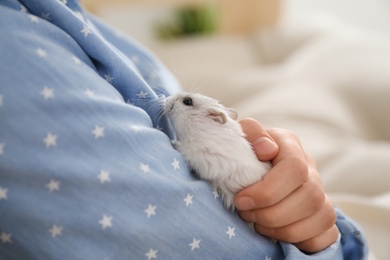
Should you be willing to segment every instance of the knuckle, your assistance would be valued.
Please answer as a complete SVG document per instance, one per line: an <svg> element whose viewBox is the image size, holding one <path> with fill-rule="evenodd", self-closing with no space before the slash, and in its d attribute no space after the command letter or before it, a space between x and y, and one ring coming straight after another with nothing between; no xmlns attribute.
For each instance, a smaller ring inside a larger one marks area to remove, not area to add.
<svg viewBox="0 0 390 260"><path fill-rule="evenodd" d="M305 251L309 253L314 253L322 250L329 246L333 243L336 242L339 235L339 233L338 229L336 225L333 225L330 229L323 233L317 236L298 243L296 245L299 249Z"/></svg>
<svg viewBox="0 0 390 260"><path fill-rule="evenodd" d="M309 174L309 168L307 163L305 159L304 158L296 157L292 157L290 158L289 159L289 163L292 170L294 172L295 178L298 178L302 183L307 181Z"/></svg>
<svg viewBox="0 0 390 260"><path fill-rule="evenodd" d="M275 231L274 229L265 227L259 224L255 223L254 227L257 233L258 233L267 237L274 239L276 238L277 239L275 236Z"/></svg>
<svg viewBox="0 0 390 260"><path fill-rule="evenodd" d="M326 200L326 196L322 189L318 189L318 187L314 185L312 185L308 193L311 196L308 196L309 200L309 202L307 203L309 211L314 213L322 209Z"/></svg>
<svg viewBox="0 0 390 260"><path fill-rule="evenodd" d="M267 202L267 206L270 206L275 204L277 199L275 195L275 189L274 191L273 187L267 186L269 187L263 187L261 194L262 201L266 201Z"/></svg>
<svg viewBox="0 0 390 260"><path fill-rule="evenodd" d="M275 233L278 239L290 243L296 243L300 242L298 231L297 233L296 230L287 226L288 227L281 228L276 230Z"/></svg>
<svg viewBox="0 0 390 260"><path fill-rule="evenodd" d="M277 128L270 128L268 131L272 132L277 133L280 135L287 137L294 138L296 140L298 139L297 135L292 131L287 129L279 128L275 127Z"/></svg>
<svg viewBox="0 0 390 260"><path fill-rule="evenodd" d="M275 228L279 227L279 223L278 218L276 218L271 210L265 210L265 211L261 213L261 214L258 218L260 223L265 226L269 228Z"/></svg>
<svg viewBox="0 0 390 260"><path fill-rule="evenodd" d="M314 169L318 168L317 167L317 163L314 157L306 152L305 153L306 160L313 166Z"/></svg>
<svg viewBox="0 0 390 260"><path fill-rule="evenodd" d="M268 208L258 209L255 211L253 217L254 215L253 222L254 222L262 226L263 227L270 228L272 228L270 229L279 227L279 222L277 212L275 212L275 208L273 207L266 207Z"/></svg>
<svg viewBox="0 0 390 260"><path fill-rule="evenodd" d="M286 129L284 129L284 134L291 137L292 138L296 139L297 141L298 137L297 134L294 132L290 130Z"/></svg>
<svg viewBox="0 0 390 260"><path fill-rule="evenodd" d="M330 238L330 242L332 243L336 242L339 236L339 230L337 226L335 225L337 224L334 224L331 229L331 234L329 238Z"/></svg>
<svg viewBox="0 0 390 260"><path fill-rule="evenodd" d="M295 143L300 145L301 143L299 138L297 134L294 132L290 130L285 129L283 132L283 134L284 136L289 138L291 141L295 142Z"/></svg>
<svg viewBox="0 0 390 260"><path fill-rule="evenodd" d="M330 208L327 211L325 219L326 219L325 223L325 227L330 228L335 225L337 218L336 212L335 211L333 207L331 206L332 207L326 206Z"/></svg>

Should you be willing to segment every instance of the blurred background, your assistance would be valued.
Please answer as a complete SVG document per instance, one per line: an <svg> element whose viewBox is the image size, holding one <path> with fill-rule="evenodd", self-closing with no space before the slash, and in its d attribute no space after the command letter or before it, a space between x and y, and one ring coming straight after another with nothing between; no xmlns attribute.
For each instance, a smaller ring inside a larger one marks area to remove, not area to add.
<svg viewBox="0 0 390 260"><path fill-rule="evenodd" d="M82 0L87 9L100 16L125 32L142 41L150 41L159 34L154 27L171 22L175 12L181 9L191 9L196 10L211 9L215 16L211 22L218 24L218 33L238 34L252 32L261 28L272 26L284 16L309 17L321 14L328 14L370 30L381 31L390 34L390 2L386 0L358 0L354 1L346 0L332 0L328 1L320 0L275 0L271 1L263 0L244 0L239 2L232 0L115 0L111 1L105 0Z"/></svg>
<svg viewBox="0 0 390 260"><path fill-rule="evenodd" d="M388 114L390 110L390 0L175 0L82 0L87 9L118 30L118 37L131 37L149 48L174 74L184 89L205 94L220 100L224 105L236 108L242 117L252 116L268 127L281 127L292 130L300 137L303 146L317 161L325 189L337 206L362 226L370 247L370 259L390 259L390 118Z"/></svg>
<svg viewBox="0 0 390 260"><path fill-rule="evenodd" d="M172 71L185 89L194 90L201 89L204 94L219 98L227 105L233 105L238 98L244 98L245 94L232 89L238 89L232 81L245 79L244 84L257 86L267 84L270 77L274 79L276 70L268 71L268 68L273 69L272 65L285 61L297 50L305 44L317 37L322 33L332 33L338 27L351 27L346 30L349 32L357 28L372 33L390 34L390 1L386 0L288 0L182 0L82 0L87 9L113 26L120 32L137 40L154 52ZM260 63L262 67L263 77L252 83L252 75L241 75L241 72L249 72L251 68L257 70ZM224 83L227 89L233 90L224 95L215 85L221 85L221 77L233 74L237 76Z"/></svg>

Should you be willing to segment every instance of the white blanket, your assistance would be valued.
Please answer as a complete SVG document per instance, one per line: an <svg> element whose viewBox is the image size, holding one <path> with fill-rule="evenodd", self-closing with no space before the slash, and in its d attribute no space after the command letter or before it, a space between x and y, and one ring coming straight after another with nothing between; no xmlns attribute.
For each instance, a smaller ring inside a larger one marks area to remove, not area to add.
<svg viewBox="0 0 390 260"><path fill-rule="evenodd" d="M296 25L288 23L270 31L260 33L250 39L236 38L194 39L164 46L155 50L176 74L182 84L192 91L198 91L216 98L226 105L236 108L242 117L254 117L268 127L281 127L289 129L298 134L306 150L315 157L327 192L332 195L336 205L353 218L362 226L368 239L373 259L390 259L390 74L390 37L359 31L334 22L315 24Z"/></svg>

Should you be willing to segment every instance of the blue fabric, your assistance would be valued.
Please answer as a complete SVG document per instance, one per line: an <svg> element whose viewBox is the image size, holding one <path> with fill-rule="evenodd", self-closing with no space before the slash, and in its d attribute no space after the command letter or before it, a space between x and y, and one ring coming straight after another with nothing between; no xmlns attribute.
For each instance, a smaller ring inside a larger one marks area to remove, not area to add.
<svg viewBox="0 0 390 260"><path fill-rule="evenodd" d="M168 71L146 50L132 40L118 34L88 14L74 0L1 0L0 5L0 249L0 259L284 259L342 259L342 249L338 243L317 254L307 256L292 245L273 242L251 231L238 215L224 209L219 199L207 183L193 177L181 155L172 148L170 140L175 135L160 113L161 95L169 95L179 90L178 84ZM348 222L348 228L357 229ZM354 246L365 247L364 243Z"/></svg>
<svg viewBox="0 0 390 260"><path fill-rule="evenodd" d="M338 209L336 209L337 217L336 225L337 225L341 234L341 242L343 253L345 259L363 259L362 255L363 256L367 257L368 251L367 243L362 232L360 228L356 228L357 224L352 220L342 214L342 212Z"/></svg>

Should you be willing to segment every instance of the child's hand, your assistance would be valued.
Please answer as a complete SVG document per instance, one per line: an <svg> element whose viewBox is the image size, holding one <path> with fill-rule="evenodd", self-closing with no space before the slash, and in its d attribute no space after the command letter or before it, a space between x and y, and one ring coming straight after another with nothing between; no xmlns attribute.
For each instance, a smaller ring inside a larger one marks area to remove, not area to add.
<svg viewBox="0 0 390 260"><path fill-rule="evenodd" d="M236 195L235 202L241 216L244 220L255 223L255 229L262 235L279 240L295 244L301 250L308 252L317 252L327 247L336 241L338 236L338 230L335 224L336 216L332 203L324 191L320 177L317 171L315 161L303 151L299 140L296 135L288 131L280 129L271 129L266 131L258 122L252 119L243 119L241 124L259 159L264 161L271 160L273 167L263 180L244 189Z"/></svg>

